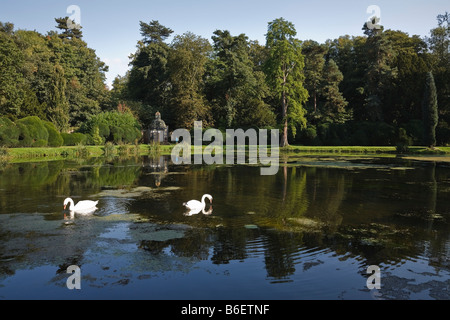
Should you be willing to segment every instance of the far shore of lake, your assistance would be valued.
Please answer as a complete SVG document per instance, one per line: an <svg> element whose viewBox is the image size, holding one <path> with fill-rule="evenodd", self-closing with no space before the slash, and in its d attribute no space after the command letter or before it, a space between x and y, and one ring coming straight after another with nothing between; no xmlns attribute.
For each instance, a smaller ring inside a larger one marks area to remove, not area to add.
<svg viewBox="0 0 450 320"><path fill-rule="evenodd" d="M154 155L170 155L175 144L161 145L155 145L140 144L136 145L115 145L109 150L104 146L72 146L54 147L6 148L6 154L0 157L3 161L12 162L17 162L43 160L55 160L85 157L97 157L109 155L111 156ZM429 161L443 161L450 162L450 147L437 147L433 149L421 146L410 146L407 153L397 153L396 147L390 146L298 146L292 145L280 149L280 155L326 154L339 155L397 155L409 159Z"/></svg>

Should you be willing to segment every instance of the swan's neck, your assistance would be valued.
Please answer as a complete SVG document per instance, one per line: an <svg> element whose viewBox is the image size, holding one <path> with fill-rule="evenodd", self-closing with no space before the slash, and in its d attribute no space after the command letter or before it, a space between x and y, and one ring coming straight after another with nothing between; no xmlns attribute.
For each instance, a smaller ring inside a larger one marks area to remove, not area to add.
<svg viewBox="0 0 450 320"><path fill-rule="evenodd" d="M71 210L71 212L74 208L74 201L73 200L69 200L68 204L69 202L69 210Z"/></svg>
<svg viewBox="0 0 450 320"><path fill-rule="evenodd" d="M203 206L205 206L206 205L205 200L205 199L209 197L207 195L203 195L202 198L202 200L201 201Z"/></svg>

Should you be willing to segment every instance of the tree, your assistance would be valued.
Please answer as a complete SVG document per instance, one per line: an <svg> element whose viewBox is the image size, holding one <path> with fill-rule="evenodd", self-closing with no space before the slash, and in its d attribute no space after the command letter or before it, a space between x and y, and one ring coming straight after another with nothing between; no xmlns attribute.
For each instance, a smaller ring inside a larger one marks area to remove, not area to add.
<svg viewBox="0 0 450 320"><path fill-rule="evenodd" d="M108 142L113 142L117 144L124 143L134 143L141 138L141 127L136 118L129 112L122 112L112 111L110 112L102 112L92 117L80 127L79 132L92 137L94 143L100 136L100 140Z"/></svg>
<svg viewBox="0 0 450 320"><path fill-rule="evenodd" d="M157 43L161 43L165 41L174 31L162 25L156 20L152 20L149 24L140 21L140 25L141 35L145 44Z"/></svg>
<svg viewBox="0 0 450 320"><path fill-rule="evenodd" d="M314 41L304 41L302 48L302 52L305 56L305 87L308 91L310 97L307 103L308 117L308 122L315 124L318 122L343 123L350 119L349 113L346 109L348 103L341 92L339 86L343 79L343 75L339 68L332 58L327 58L327 46L321 45Z"/></svg>
<svg viewBox="0 0 450 320"><path fill-rule="evenodd" d="M269 56L265 66L266 74L269 85L281 103L281 117L283 124L283 131L280 145L283 147L289 145L288 140L288 127L290 127L294 136L295 136L297 124L301 127L306 127L305 111L302 105L308 100L308 92L303 86L305 78L303 71L304 67L304 57L302 53L301 42L295 38L297 33L292 23L287 21L282 18L279 18L269 23L266 38L266 46L269 50Z"/></svg>
<svg viewBox="0 0 450 320"><path fill-rule="evenodd" d="M424 133L424 143L428 146L432 148L436 145L436 133L435 131L439 120L438 113L438 106L436 88L432 72L428 72L426 80L422 105L423 111Z"/></svg>
<svg viewBox="0 0 450 320"><path fill-rule="evenodd" d="M221 127L259 127L270 126L274 124L274 114L270 108L264 100L268 94L268 88L265 82L264 74L261 70L261 49L257 44L249 42L245 33L234 37L228 30L216 30L212 36L214 52L213 58L209 60L205 77L206 85L206 95L212 106L216 123Z"/></svg>
<svg viewBox="0 0 450 320"><path fill-rule="evenodd" d="M62 18L55 18L57 25L56 27L63 31L58 36L62 39L74 40L72 39L81 39L83 35L81 29L82 29L81 25L77 24L68 17L63 17L65 18L60 17Z"/></svg>
<svg viewBox="0 0 450 320"><path fill-rule="evenodd" d="M386 35L382 26L375 28L369 28L367 21L363 27L364 33L368 36L366 44L367 66L365 90L366 94L365 108L366 120L373 121L383 121L383 104L385 101L385 92L391 82L397 75L397 69L391 65L396 53L393 49L391 43Z"/></svg>
<svg viewBox="0 0 450 320"><path fill-rule="evenodd" d="M203 78L206 68L205 66L212 48L207 39L202 38L192 33L188 32L184 34L176 36L173 41L171 46L172 50L169 56L168 65L169 82L171 86L170 101L170 107L174 120L174 125L178 128L192 128L195 121L203 121L205 126L212 126L212 117L210 108L207 103L203 90Z"/></svg>
<svg viewBox="0 0 450 320"><path fill-rule="evenodd" d="M321 95L323 99L322 114L324 121L334 123L344 123L351 118L351 114L345 109L348 103L340 91L339 86L343 79L343 76L334 60L330 59L325 64L323 68L323 79L321 89Z"/></svg>
<svg viewBox="0 0 450 320"><path fill-rule="evenodd" d="M305 57L305 88L308 90L310 98L308 101L308 106L310 110L314 113L318 112L317 111L319 88L322 81L323 74L323 70L325 63L325 55L327 50L324 45L320 45L314 41L310 40L304 42L302 46L302 52Z"/></svg>
<svg viewBox="0 0 450 320"><path fill-rule="evenodd" d="M171 48L164 42L173 31L161 25L156 21L152 21L149 25L141 21L140 23L143 40L138 42L137 52L129 57L133 60L130 61L131 68L128 78L127 92L130 99L141 103L147 110L141 110L141 121L144 126L148 127L153 119L155 109L166 115L165 118L169 125L173 125L173 121L168 109L168 96L170 89L168 77L169 77L167 65Z"/></svg>
<svg viewBox="0 0 450 320"><path fill-rule="evenodd" d="M54 124L59 131L67 131L69 128L69 105L66 99L65 93L66 87L66 80L64 76L64 70L59 64L55 64L53 71L53 76L51 81L49 90L50 94L48 105L48 117L50 121Z"/></svg>
<svg viewBox="0 0 450 320"><path fill-rule="evenodd" d="M1 72L0 79L0 115L5 115L13 119L17 118L20 115L24 97L24 93L22 89L24 85L25 80L21 71L24 64L24 59L22 51L18 47L11 34L13 27L9 26L9 34L0 30L0 68Z"/></svg>
<svg viewBox="0 0 450 320"><path fill-rule="evenodd" d="M438 26L430 31L430 36L427 40L430 50L433 75L435 81L437 92L437 98L439 102L439 112L440 122L439 126L443 128L449 127L450 123L450 42L450 13L447 12L437 16Z"/></svg>
<svg viewBox="0 0 450 320"><path fill-rule="evenodd" d="M365 87L365 77L367 69L367 61L366 46L367 38L360 36L354 37L346 36L342 36L336 39L327 41L326 44L328 47L326 59L332 59L337 65L340 71L343 75L343 79L339 86L341 92L348 103L347 110L352 113L354 120L359 121L366 119L366 111L363 107L365 103L366 96Z"/></svg>

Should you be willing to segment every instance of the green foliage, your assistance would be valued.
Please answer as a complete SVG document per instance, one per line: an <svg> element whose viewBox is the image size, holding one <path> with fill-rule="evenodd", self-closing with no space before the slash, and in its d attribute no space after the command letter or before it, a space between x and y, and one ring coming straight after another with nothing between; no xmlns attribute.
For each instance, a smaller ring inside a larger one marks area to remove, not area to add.
<svg viewBox="0 0 450 320"><path fill-rule="evenodd" d="M1 72L0 83L0 115L7 115L12 118L17 117L20 113L24 97L23 87L25 82L23 74L21 72L24 62L23 54L15 42L11 35L9 35L3 32L0 32L0 68Z"/></svg>
<svg viewBox="0 0 450 320"><path fill-rule="evenodd" d="M63 17L65 18L55 18L57 25L56 27L63 31L58 36L62 39L81 39L82 37L82 30L81 32L82 27L81 26L77 24L68 17Z"/></svg>
<svg viewBox="0 0 450 320"><path fill-rule="evenodd" d="M427 75L425 86L423 99L422 104L423 112L424 134L424 142L426 146L433 147L436 145L436 129L439 119L438 115L437 94L433 75L430 71Z"/></svg>
<svg viewBox="0 0 450 320"><path fill-rule="evenodd" d="M83 145L85 144L87 140L87 136L84 134L80 133L76 132L78 133L70 133L72 134L66 133L61 133L64 143L64 146L72 146Z"/></svg>
<svg viewBox="0 0 450 320"><path fill-rule="evenodd" d="M14 147L18 145L19 143L19 137L20 129L9 119L5 117L0 117L0 146L3 147Z"/></svg>
<svg viewBox="0 0 450 320"><path fill-rule="evenodd" d="M450 144L450 51L450 13L437 16L437 25L426 38L383 28L371 29L365 24L360 35L339 37L321 44L311 40L302 43L293 24L282 18L269 22L264 46L242 34L234 36L225 30L216 30L212 36L212 46L205 39L188 32L174 37L172 43L166 43L173 31L154 20L148 23L140 22L141 39L131 59L129 73L115 79L111 91L106 91L105 72L109 69L83 39L81 28L69 28L67 17L55 19L57 30L44 35L35 31L15 30L12 23L0 23L0 146L58 146L62 142L74 145L78 143L100 145L110 142L117 144L135 143L140 137L140 127L148 128L158 110L170 128L184 127L189 129L195 120L202 120L206 126L221 128L283 128L282 145L288 145L288 139L297 143L331 145L354 144L366 145L383 144L395 145L409 137L412 144L421 144L425 136L427 146ZM39 117L43 122L49 138L42 135L41 125L16 120L30 116ZM84 138L68 136L63 141L58 132L68 132L71 127L79 128ZM131 114L129 120L120 121L116 113ZM428 71L432 71L434 86L427 78ZM50 121L54 126L49 128L45 121ZM438 113L435 107L435 101L439 102ZM427 82L427 91L422 90Z"/></svg>
<svg viewBox="0 0 450 320"><path fill-rule="evenodd" d="M281 118L284 126L281 147L289 145L288 140L288 127L290 127L293 136L295 137L297 127L303 128L306 127L306 112L303 106L309 97L308 92L303 85L305 79L304 72L304 57L302 53L301 42L295 38L297 33L293 24L281 18L279 18L269 23L268 30L266 37L266 46L269 50L269 56L265 64L266 78L275 96L279 99L281 107Z"/></svg>
<svg viewBox="0 0 450 320"><path fill-rule="evenodd" d="M69 126L75 126L79 125L93 114L100 112L100 105L104 103L107 92L104 82L107 68L81 38L79 30L67 27L67 18L56 19L58 23L58 28L64 31L60 34L52 32L45 36L35 31L19 30L14 32L12 24L0 31L0 66L2 73L0 80L0 114L6 115L13 120L29 116L37 116L43 120L50 120L60 130L68 130Z"/></svg>
<svg viewBox="0 0 450 320"><path fill-rule="evenodd" d="M48 146L53 147L59 147L63 145L64 141L60 133L56 128L53 123L52 123L48 121L43 122L48 132Z"/></svg>
<svg viewBox="0 0 450 320"><path fill-rule="evenodd" d="M94 143L96 139L99 144L103 144L105 142L112 142L117 144L122 143L133 143L133 144L141 138L141 132L139 123L133 115L130 112L122 113L114 111L112 112L103 112L91 117L91 118L80 127L79 132L92 136L92 141Z"/></svg>
<svg viewBox="0 0 450 320"><path fill-rule="evenodd" d="M168 109L168 88L170 84L168 80L169 74L167 66L170 52L170 47L164 41L173 31L159 24L159 21L153 21L148 24L141 22L140 25L143 40L138 43L138 48L135 54L131 55L131 69L128 75L128 81L126 89L127 95L131 100L138 101L147 108L159 110L162 114L169 114ZM155 112L142 112L148 117L141 119L143 126L148 127L153 119L148 116Z"/></svg>
<svg viewBox="0 0 450 320"><path fill-rule="evenodd" d="M91 143L89 144L96 145L100 145L104 144L105 139L102 137L100 135L99 127L95 126L93 129L89 139Z"/></svg>
<svg viewBox="0 0 450 320"><path fill-rule="evenodd" d="M394 146L399 140L396 132L395 127L383 122L358 122L350 121L345 123L322 123L316 126L310 126L302 130L300 135L296 140L297 143L307 145L330 146L344 146L348 145L361 146Z"/></svg>
<svg viewBox="0 0 450 320"><path fill-rule="evenodd" d="M243 34L232 36L229 31L215 30L213 38L214 55L207 65L206 78L206 96L212 107L216 126L223 128L242 127L262 127L275 125L275 116L265 100L269 93L263 73L253 59L252 55L261 54L263 47L249 42L248 37Z"/></svg>
<svg viewBox="0 0 450 320"><path fill-rule="evenodd" d="M21 129L19 139L19 145L25 147L31 147L46 146L48 142L49 134L43 122L38 117L34 116L30 116L16 121L16 123Z"/></svg>
<svg viewBox="0 0 450 320"><path fill-rule="evenodd" d="M211 46L207 40L188 32L180 36L176 36L173 41L171 46L172 50L169 56L168 64L169 80L171 84L170 103L170 114L172 115L173 125L177 128L189 128L193 127L195 121L203 121L205 125L212 124L211 110L207 104L206 99L203 93L203 77L208 56L211 50Z"/></svg>

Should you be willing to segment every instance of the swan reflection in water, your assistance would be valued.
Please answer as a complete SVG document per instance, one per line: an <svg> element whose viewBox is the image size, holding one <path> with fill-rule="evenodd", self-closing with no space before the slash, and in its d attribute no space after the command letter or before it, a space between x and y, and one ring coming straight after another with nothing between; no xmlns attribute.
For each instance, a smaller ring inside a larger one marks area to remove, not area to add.
<svg viewBox="0 0 450 320"><path fill-rule="evenodd" d="M199 209L199 208L191 210L186 211L184 214L186 216L190 216L199 214L201 212L205 215L211 215L213 211L213 207L211 205L208 211L205 211L205 208Z"/></svg>

